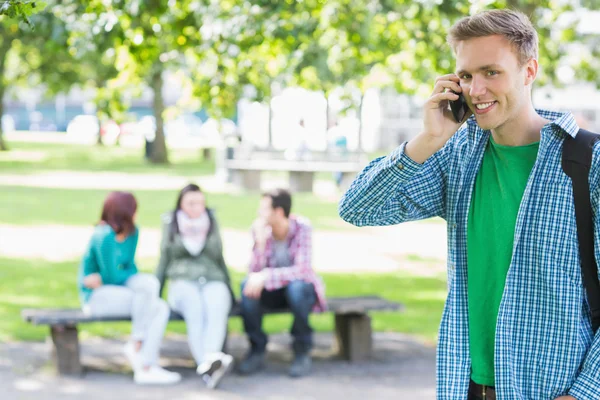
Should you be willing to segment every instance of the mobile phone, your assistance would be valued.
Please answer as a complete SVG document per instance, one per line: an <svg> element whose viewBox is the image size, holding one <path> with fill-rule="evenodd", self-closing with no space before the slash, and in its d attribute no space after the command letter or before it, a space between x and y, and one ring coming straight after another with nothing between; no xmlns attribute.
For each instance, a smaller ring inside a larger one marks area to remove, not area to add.
<svg viewBox="0 0 600 400"><path fill-rule="evenodd" d="M454 101L450 101L450 108L456 122L463 122L466 115L469 109L466 101L462 93L453 93L458 94L459 98Z"/></svg>

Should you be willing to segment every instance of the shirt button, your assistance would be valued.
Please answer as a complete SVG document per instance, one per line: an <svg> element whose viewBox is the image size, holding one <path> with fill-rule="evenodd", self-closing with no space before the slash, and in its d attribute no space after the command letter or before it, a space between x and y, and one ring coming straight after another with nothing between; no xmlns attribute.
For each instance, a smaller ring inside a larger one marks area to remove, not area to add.
<svg viewBox="0 0 600 400"><path fill-rule="evenodd" d="M402 164L398 164L398 168L401 170L405 168L404 167Z"/></svg>
<svg viewBox="0 0 600 400"><path fill-rule="evenodd" d="M205 284L206 282L206 278L202 277L201 276L198 280L199 283L201 284Z"/></svg>

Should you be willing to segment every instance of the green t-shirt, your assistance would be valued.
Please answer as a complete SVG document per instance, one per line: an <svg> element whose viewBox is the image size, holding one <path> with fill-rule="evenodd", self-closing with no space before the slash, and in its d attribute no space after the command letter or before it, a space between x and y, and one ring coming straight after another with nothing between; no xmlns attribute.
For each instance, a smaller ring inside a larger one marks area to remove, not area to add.
<svg viewBox="0 0 600 400"><path fill-rule="evenodd" d="M517 215L527 182L538 153L539 142L523 146L505 146L496 144L490 136L475 183L469 211L467 238L469 338L470 354L472 362L471 380L479 384L493 386L495 382L494 373L494 353L496 324L500 304L511 259Z"/></svg>

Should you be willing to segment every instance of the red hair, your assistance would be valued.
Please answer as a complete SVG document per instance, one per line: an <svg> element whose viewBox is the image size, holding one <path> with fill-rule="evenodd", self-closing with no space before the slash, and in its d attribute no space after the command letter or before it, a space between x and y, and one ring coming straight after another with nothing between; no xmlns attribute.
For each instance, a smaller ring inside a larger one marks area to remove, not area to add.
<svg viewBox="0 0 600 400"><path fill-rule="evenodd" d="M133 218L137 208L137 202L135 198L131 193L117 191L115 192L111 192L105 199L101 216L101 221L112 227L114 231L118 234L124 233L126 235L133 233L135 229Z"/></svg>

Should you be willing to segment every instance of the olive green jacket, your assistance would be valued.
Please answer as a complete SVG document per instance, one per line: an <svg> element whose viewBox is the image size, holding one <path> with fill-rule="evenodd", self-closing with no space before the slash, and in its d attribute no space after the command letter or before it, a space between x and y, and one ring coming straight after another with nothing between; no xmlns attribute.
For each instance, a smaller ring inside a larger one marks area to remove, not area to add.
<svg viewBox="0 0 600 400"><path fill-rule="evenodd" d="M200 253L196 256L191 255L184 245L179 233L174 234L171 240L172 221L174 217L173 212L162 215L163 223L160 260L156 271L156 275L160 283L160 292L162 293L166 279L197 281L201 282L220 281L226 283L233 297L229 273L223 257L223 247L218 225L212 211L208 210L210 225L205 244Z"/></svg>

